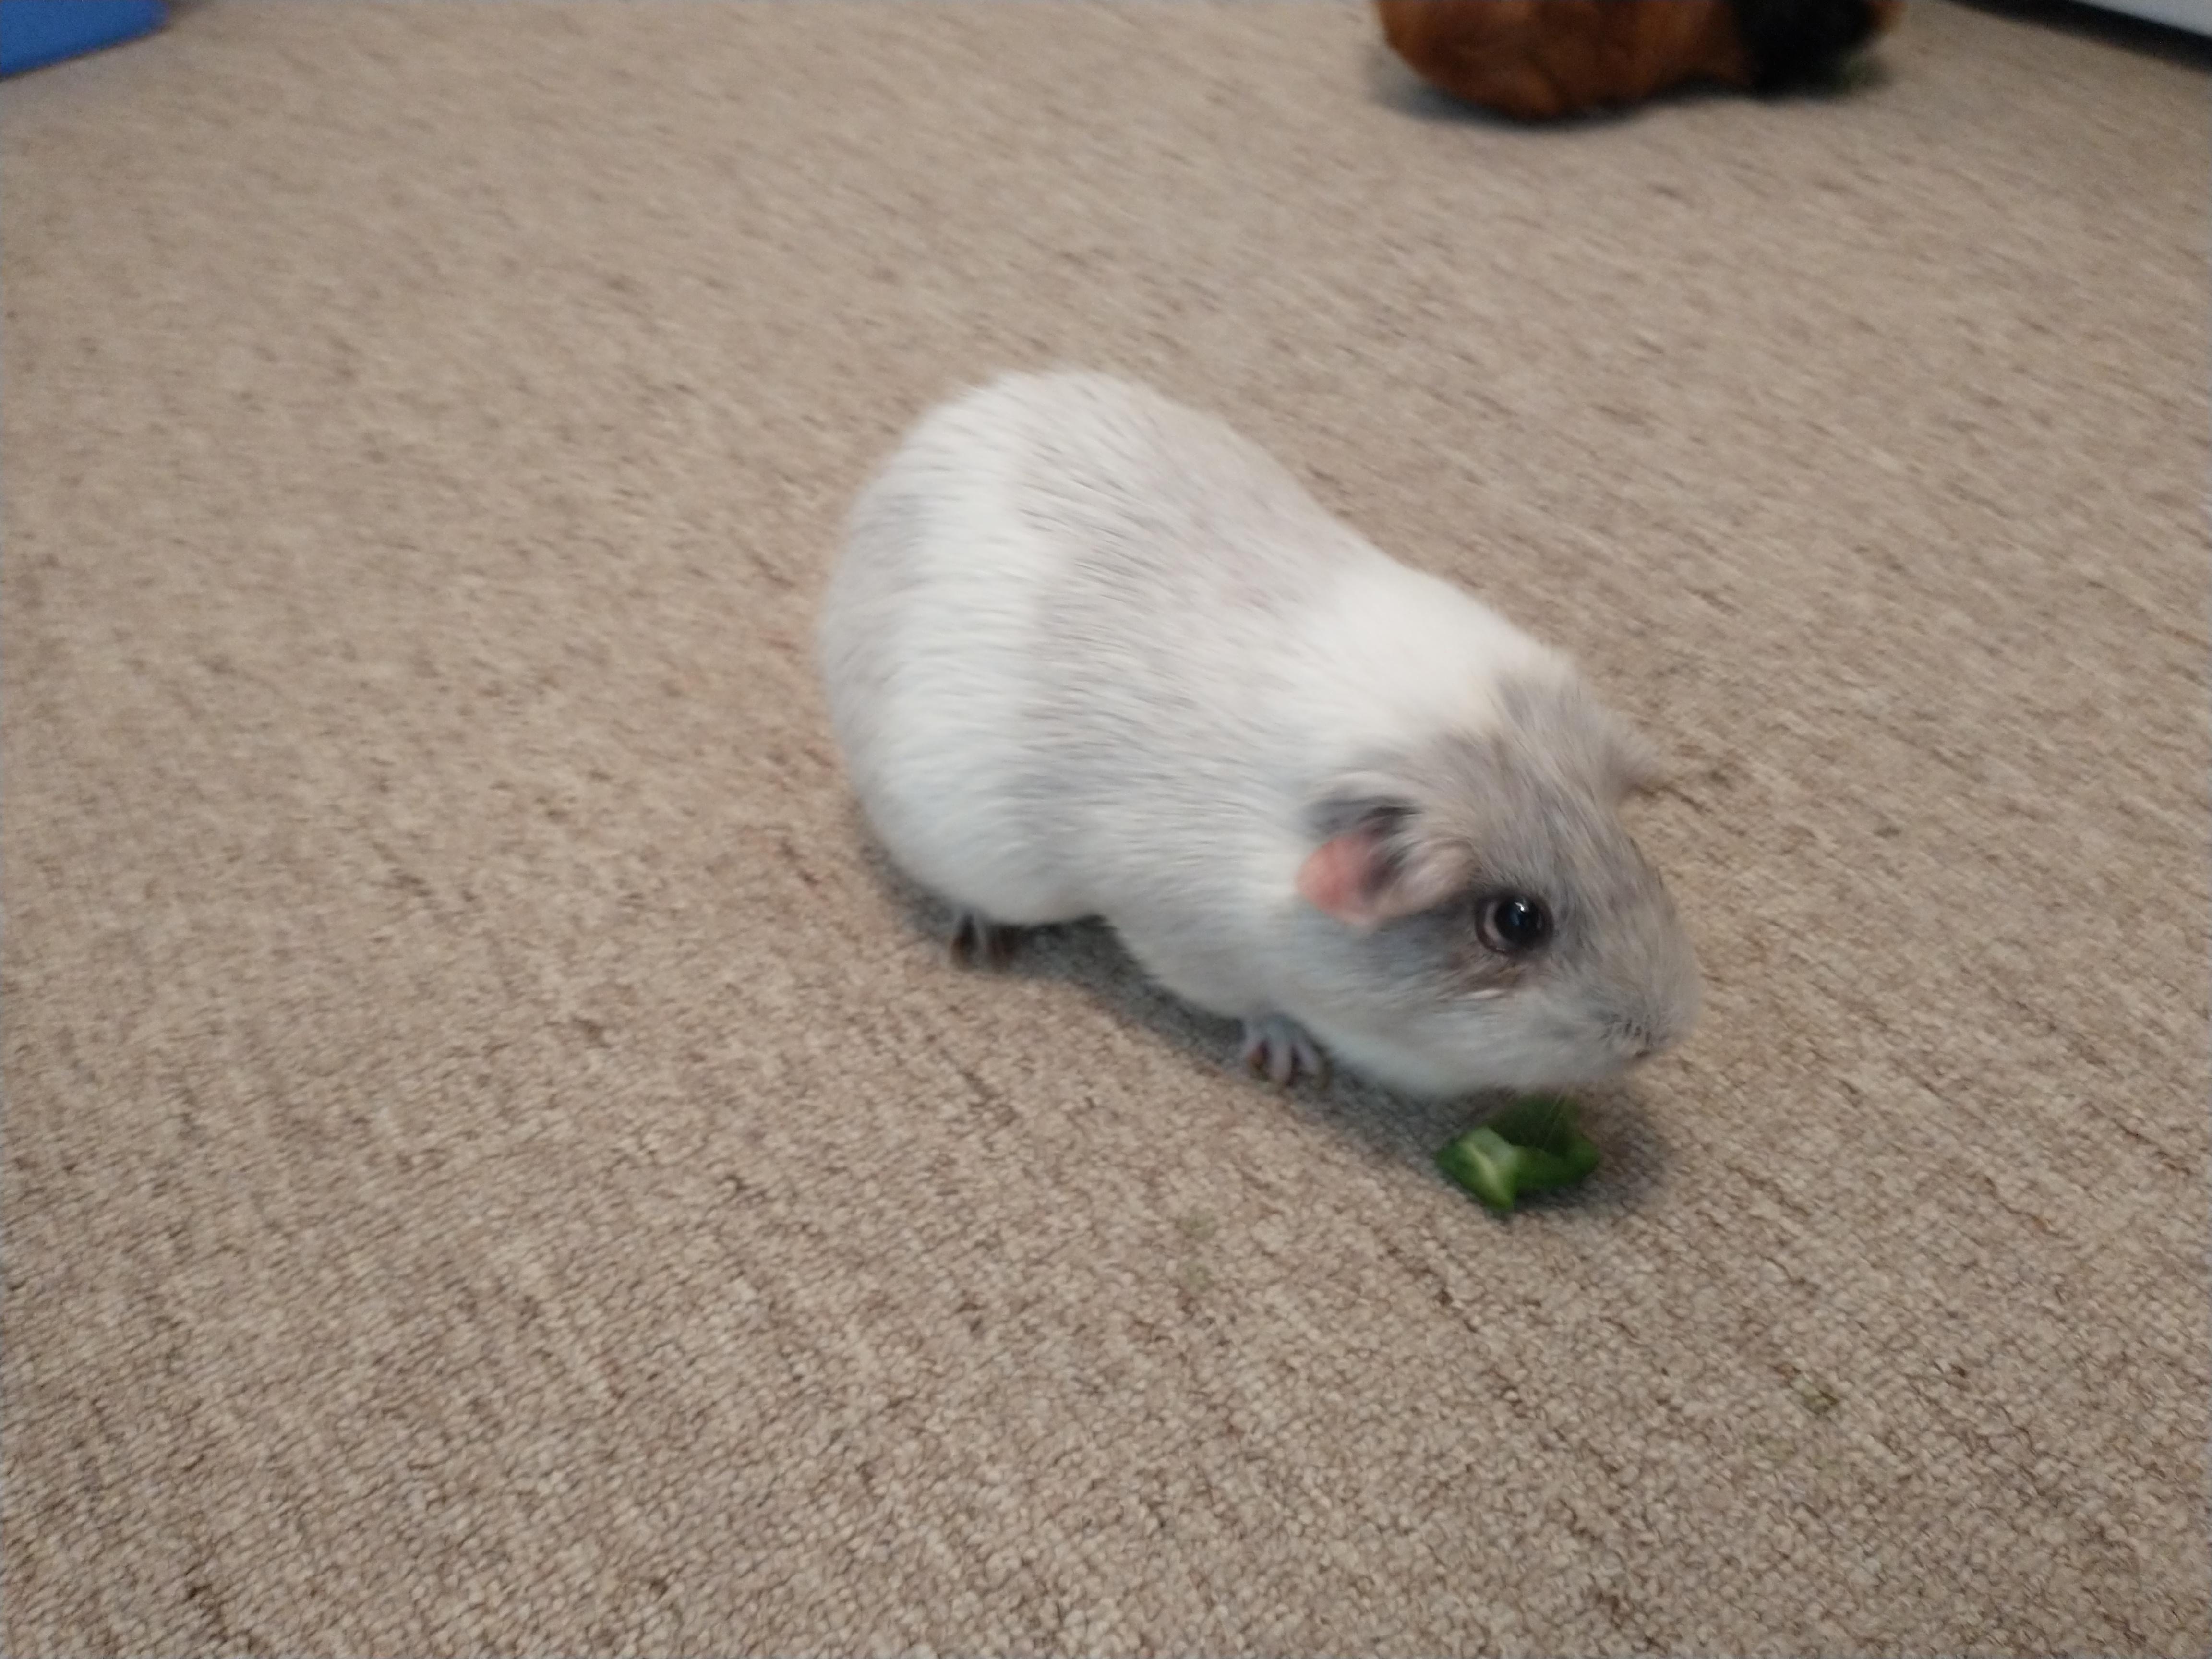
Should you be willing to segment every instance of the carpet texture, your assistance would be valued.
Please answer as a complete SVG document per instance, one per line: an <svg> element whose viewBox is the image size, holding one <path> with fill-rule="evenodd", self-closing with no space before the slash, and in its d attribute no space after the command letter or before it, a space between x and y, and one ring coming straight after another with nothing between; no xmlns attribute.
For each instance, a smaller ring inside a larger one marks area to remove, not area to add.
<svg viewBox="0 0 2212 1659"><path fill-rule="evenodd" d="M2208 1547L2207 82L2198 63L1998 13L1923 3L1853 93L1779 106L1709 97L1540 133L1462 116L1408 87L1356 5L204 5L155 39L4 90L4 1639L9 1654L2173 1654L2212 1644ZM1234 1034L1147 991L1096 929L1047 937L1002 977L954 970L854 821L809 664L812 604L850 494L923 405L995 369L1058 362L1122 371L1228 416L1401 557L1461 577L1584 663L1675 767L1636 821L1701 945L1709 1005L1690 1046L1586 1104L1607 1163L1583 1193L1498 1223L1428 1166L1472 1109L1407 1105L1346 1081L1280 1097L1225 1069Z"/></svg>

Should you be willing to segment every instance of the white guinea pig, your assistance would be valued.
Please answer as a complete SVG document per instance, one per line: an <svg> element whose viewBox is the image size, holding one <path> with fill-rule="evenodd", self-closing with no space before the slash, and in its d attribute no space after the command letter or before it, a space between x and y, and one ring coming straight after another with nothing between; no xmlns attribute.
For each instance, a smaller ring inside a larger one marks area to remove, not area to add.
<svg viewBox="0 0 2212 1659"><path fill-rule="evenodd" d="M1329 1054L1383 1084L1419 1094L1564 1087L1606 1077L1681 1038L1700 997L1695 957L1663 884L1623 829L1618 805L1650 776L1639 743L1589 697L1571 664L1452 585L1398 563L1327 514L1281 465L1222 424L1144 388L1091 374L1011 375L930 411L860 495L819 617L818 658L837 738L866 815L899 866L960 912L955 954L1000 956L1014 928L1102 916L1158 982L1201 1008L1243 1021L1245 1060L1283 1083Z"/></svg>

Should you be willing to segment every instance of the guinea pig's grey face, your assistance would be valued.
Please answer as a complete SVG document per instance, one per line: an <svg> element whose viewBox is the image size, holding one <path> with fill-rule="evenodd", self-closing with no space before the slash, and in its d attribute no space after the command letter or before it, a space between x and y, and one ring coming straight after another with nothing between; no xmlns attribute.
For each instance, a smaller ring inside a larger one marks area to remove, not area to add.
<svg viewBox="0 0 2212 1659"><path fill-rule="evenodd" d="M1611 1075L1679 1043L1695 1020L1700 994L1695 957L1663 884L1604 803L1559 798L1543 804L1540 823L1492 825L1462 895L1377 934L1375 942L1425 985L1416 1042L1437 1049L1436 1062L1465 1074L1470 1085L1528 1089L1569 1086Z"/></svg>
<svg viewBox="0 0 2212 1659"><path fill-rule="evenodd" d="M1420 787L1398 823L1401 858L1453 869L1450 896L1377 930L1367 939L1386 980L1410 990L1395 1035L1407 1080L1434 1090L1558 1088L1598 1081L1675 1045L1687 1034L1698 1012L1701 985L1693 951L1663 883L1631 838L1618 811L1639 772L1612 747L1616 733L1577 697L1497 732L1441 746L1419 757Z"/></svg>

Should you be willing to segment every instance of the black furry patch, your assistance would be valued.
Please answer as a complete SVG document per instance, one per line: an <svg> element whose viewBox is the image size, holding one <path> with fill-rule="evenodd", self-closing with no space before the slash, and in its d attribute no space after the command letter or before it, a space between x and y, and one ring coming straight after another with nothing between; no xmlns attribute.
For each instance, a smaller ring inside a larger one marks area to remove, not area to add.
<svg viewBox="0 0 2212 1659"><path fill-rule="evenodd" d="M1871 37L1875 18L1868 0L1732 0L1737 28L1753 65L1755 88L1760 92L1778 92L1817 82L1833 72L1845 56Z"/></svg>

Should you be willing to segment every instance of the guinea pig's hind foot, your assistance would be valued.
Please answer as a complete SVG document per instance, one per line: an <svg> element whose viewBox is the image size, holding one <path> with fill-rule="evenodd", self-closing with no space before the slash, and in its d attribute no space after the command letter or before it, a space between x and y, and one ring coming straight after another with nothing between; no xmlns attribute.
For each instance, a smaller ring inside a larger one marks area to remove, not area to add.
<svg viewBox="0 0 2212 1659"><path fill-rule="evenodd" d="M1018 935L1018 930L987 921L975 913L963 911L958 916L948 942L948 953L955 964L963 968L981 966L994 969L1005 968L1012 958Z"/></svg>
<svg viewBox="0 0 2212 1659"><path fill-rule="evenodd" d="M1296 1023L1279 1015L1244 1019L1241 1059L1247 1070L1265 1077L1279 1086L1288 1087L1302 1074L1325 1084L1330 1072L1325 1054Z"/></svg>

